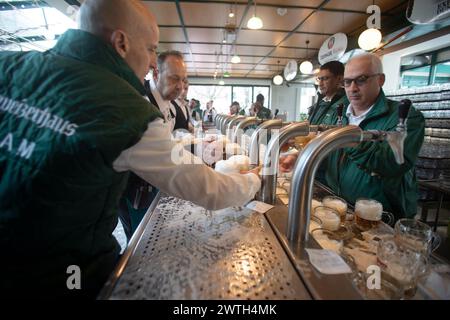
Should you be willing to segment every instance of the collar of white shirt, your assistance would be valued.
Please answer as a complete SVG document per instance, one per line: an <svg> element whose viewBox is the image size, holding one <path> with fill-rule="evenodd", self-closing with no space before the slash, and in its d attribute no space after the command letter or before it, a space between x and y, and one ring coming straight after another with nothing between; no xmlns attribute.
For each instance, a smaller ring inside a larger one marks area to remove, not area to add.
<svg viewBox="0 0 450 320"><path fill-rule="evenodd" d="M358 116L355 116L354 114L354 110L351 104L350 103L347 109L346 114L346 115L349 121L349 124L352 125L358 125L365 119L367 115L373 107L375 105L373 105L363 113Z"/></svg>
<svg viewBox="0 0 450 320"><path fill-rule="evenodd" d="M173 114L176 114L176 110L169 100L164 100L160 94L157 88L153 78L151 78L150 81L150 88L153 95L163 116L164 116L165 122L174 122L174 119L171 114L170 111L171 109Z"/></svg>
<svg viewBox="0 0 450 320"><path fill-rule="evenodd" d="M333 94L333 96L329 98L325 96L325 98L324 96L322 100L325 102L331 102L334 96Z"/></svg>

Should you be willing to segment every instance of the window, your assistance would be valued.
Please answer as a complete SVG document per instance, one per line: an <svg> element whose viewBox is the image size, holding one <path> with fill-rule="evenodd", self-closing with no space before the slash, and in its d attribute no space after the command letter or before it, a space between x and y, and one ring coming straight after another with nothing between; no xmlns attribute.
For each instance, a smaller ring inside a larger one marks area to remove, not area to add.
<svg viewBox="0 0 450 320"><path fill-rule="evenodd" d="M263 95L265 99L264 106L267 107L269 106L270 97L269 94L269 87L265 86L266 87L254 87L253 100L253 102L256 101L256 97L258 94L262 94Z"/></svg>
<svg viewBox="0 0 450 320"><path fill-rule="evenodd" d="M236 86L234 87L233 88L233 96L232 100L235 101L239 102L242 111L242 109L244 109L247 115L253 101L252 98L252 87L250 86L246 87L238 86L240 87Z"/></svg>
<svg viewBox="0 0 450 320"><path fill-rule="evenodd" d="M433 82L435 84L446 83L450 83L450 62L443 62L445 63L440 63L435 66L435 70Z"/></svg>
<svg viewBox="0 0 450 320"><path fill-rule="evenodd" d="M432 52L414 56L409 56L402 58L401 77L401 88L405 88L426 86L434 84L446 83L450 82L450 48L446 48Z"/></svg>
<svg viewBox="0 0 450 320"><path fill-rule="evenodd" d="M431 67L432 66L424 66L426 67L421 67L408 70L403 72L402 75L402 88L417 87L423 86L427 86L429 82L429 78Z"/></svg>
<svg viewBox="0 0 450 320"><path fill-rule="evenodd" d="M17 51L26 51L33 50L44 51L54 46L59 36L64 33L67 29L76 27L75 21L68 17L70 8L75 12L75 7L68 7L67 15L64 14L55 8L49 7L44 1L12 1L2 2L1 1L0 20L0 28L2 31L0 38L0 50Z"/></svg>
<svg viewBox="0 0 450 320"><path fill-rule="evenodd" d="M206 103L211 100L215 101L214 102L214 107L218 113L229 113L229 107L231 104L231 92L232 86L224 86L202 85L189 85L188 99L194 98L200 101L202 111L206 109Z"/></svg>
<svg viewBox="0 0 450 320"><path fill-rule="evenodd" d="M233 101L237 101L241 104L241 109L248 110L253 102L256 101L256 96L260 93L264 95L265 99L265 107L269 108L270 96L270 86L249 86L239 85L225 86L205 85L191 84L189 88L188 99L194 98L200 101L202 110L206 108L206 103L210 100L214 100L214 106L217 112L228 114L229 112L229 107Z"/></svg>

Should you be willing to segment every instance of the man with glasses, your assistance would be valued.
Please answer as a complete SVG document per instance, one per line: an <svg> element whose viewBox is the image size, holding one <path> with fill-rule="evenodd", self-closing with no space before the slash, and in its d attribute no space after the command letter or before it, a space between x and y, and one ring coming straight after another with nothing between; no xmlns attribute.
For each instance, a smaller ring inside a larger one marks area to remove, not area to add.
<svg viewBox="0 0 450 320"><path fill-rule="evenodd" d="M317 77L317 81L319 88L318 102L309 108L309 115L308 119L310 123L316 125L321 123L332 105L337 101L343 97L345 93L342 87L342 82L344 71L344 65L338 61L329 61L321 66Z"/></svg>
<svg viewBox="0 0 450 320"><path fill-rule="evenodd" d="M394 155L387 142L364 142L353 148L347 148L336 151L325 160L325 182L340 196L353 203L359 198L363 197L379 200L383 205L384 210L392 212L396 218L409 217L414 217L417 212L417 182L414 168L424 137L424 118L421 112L411 107L407 120L407 137L404 142L404 164L400 165L395 162ZM339 103L344 103L343 125L358 125L364 130L374 130L395 131L398 121L398 102L387 99L382 89L385 81L381 60L375 54L363 54L352 59L346 64L343 81L346 96L335 104L329 122L324 124L336 124L337 120L336 107Z"/></svg>
<svg viewBox="0 0 450 320"><path fill-rule="evenodd" d="M401 166L395 162L394 155L387 142L364 142L355 147L338 150L325 159L321 166L319 179L327 184L336 194L353 204L359 198L371 198L381 202L385 210L393 213L396 219L404 217L414 217L417 211L417 183L414 166L424 138L424 118L421 112L411 107L407 120L407 137L404 142L404 155L405 161ZM347 95L332 106L324 119L324 124L337 124L336 106L340 103L344 103L343 125L358 125L364 130L374 130L395 131L398 121L398 102L387 99L384 94L382 89L385 79L380 59L372 54L362 54L349 61L345 67L343 83ZM295 157L291 156L280 160L280 169L287 172L295 163Z"/></svg>

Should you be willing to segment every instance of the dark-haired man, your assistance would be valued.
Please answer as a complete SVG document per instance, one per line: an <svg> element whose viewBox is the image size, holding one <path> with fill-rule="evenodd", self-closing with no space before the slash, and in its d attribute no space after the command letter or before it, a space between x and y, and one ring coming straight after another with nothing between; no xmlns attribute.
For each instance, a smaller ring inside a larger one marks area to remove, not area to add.
<svg viewBox="0 0 450 320"><path fill-rule="evenodd" d="M311 124L317 125L322 123L330 107L337 101L345 95L345 93L342 87L342 82L344 71L344 65L338 61L331 61L322 65L317 76L317 80L319 88L318 102L309 108L309 115L308 119Z"/></svg>

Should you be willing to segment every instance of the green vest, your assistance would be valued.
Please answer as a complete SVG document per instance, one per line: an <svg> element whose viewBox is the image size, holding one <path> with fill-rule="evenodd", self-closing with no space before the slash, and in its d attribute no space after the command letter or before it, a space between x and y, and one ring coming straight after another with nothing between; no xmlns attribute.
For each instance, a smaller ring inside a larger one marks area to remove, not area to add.
<svg viewBox="0 0 450 320"><path fill-rule="evenodd" d="M1 52L0 57L0 247L2 253L1 274L6 275L0 283L0 290L39 292L42 296L95 295L115 266L120 248L112 233L117 224L117 204L128 174L115 172L112 165L121 152L135 144L146 130L148 123L160 115L159 111L143 98L145 91L142 83L114 49L95 36L79 30L70 30L63 34L53 49L43 53L34 52L22 53ZM81 269L81 290L68 290L66 284L68 276L67 269L72 264Z"/></svg>

